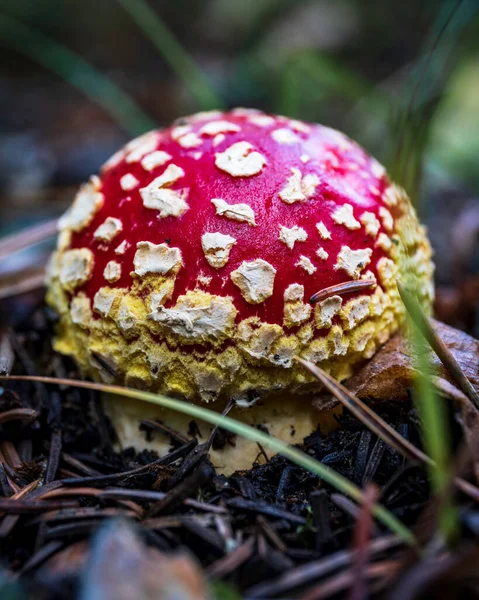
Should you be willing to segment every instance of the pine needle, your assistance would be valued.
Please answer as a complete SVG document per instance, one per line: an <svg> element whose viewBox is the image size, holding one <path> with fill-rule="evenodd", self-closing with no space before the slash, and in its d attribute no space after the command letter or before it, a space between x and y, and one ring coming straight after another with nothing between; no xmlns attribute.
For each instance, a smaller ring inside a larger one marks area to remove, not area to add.
<svg viewBox="0 0 479 600"><path fill-rule="evenodd" d="M58 385L67 385L125 397L157 405L221 427L233 433L259 443L274 452L281 454L299 466L306 469L342 493L347 495L360 505L365 502L363 491L353 483L330 468L297 449L286 444L275 438L236 420L199 406L179 400L168 398L162 395L116 386L59 378L22 376L0 377L0 380L10 380L40 382ZM389 511L381 505L375 505L372 510L374 516L393 532L397 534L406 544L415 546L416 542L412 532L406 527Z"/></svg>

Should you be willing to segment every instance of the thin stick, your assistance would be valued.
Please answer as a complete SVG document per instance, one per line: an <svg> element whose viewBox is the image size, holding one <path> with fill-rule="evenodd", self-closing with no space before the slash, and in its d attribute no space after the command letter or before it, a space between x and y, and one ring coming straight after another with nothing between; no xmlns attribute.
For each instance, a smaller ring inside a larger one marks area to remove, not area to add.
<svg viewBox="0 0 479 600"><path fill-rule="evenodd" d="M23 278L22 278L11 283L2 284L2 278L0 278L0 300L3 300L41 289L45 286L45 273L42 268L40 272L31 273Z"/></svg>
<svg viewBox="0 0 479 600"><path fill-rule="evenodd" d="M293 447L252 427L237 421L227 416L221 416L212 411L196 405L166 397L161 395L118 386L101 384L62 378L58 378L31 376L8 376L0 377L0 381L33 381L58 385L69 385L75 387L94 390L101 392L114 394L121 397L127 397L161 406L213 424L221 423L221 427L253 441L259 442L273 451L281 454L296 464L313 473L330 485L359 503L364 502L364 494L356 485L332 469ZM406 544L416 546L415 538L411 532L389 511L380 504L374 506L373 511L374 516L399 536Z"/></svg>
<svg viewBox="0 0 479 600"><path fill-rule="evenodd" d="M425 465L434 466L433 460L403 437L365 404L327 373L309 361L296 357L297 361L313 374L328 390L332 394L364 424L379 437L402 455L411 460L416 460ZM475 501L479 503L479 489L457 476L454 480L456 486Z"/></svg>
<svg viewBox="0 0 479 600"><path fill-rule="evenodd" d="M313 304L335 295L341 295L355 292L370 288L376 284L376 282L372 280L360 280L356 281L350 281L338 284L322 289L311 296L310 301Z"/></svg>
<svg viewBox="0 0 479 600"><path fill-rule="evenodd" d="M0 239L0 262L12 254L22 250L28 247L47 240L53 237L57 234L57 219L53 219L37 225L24 229L19 232Z"/></svg>

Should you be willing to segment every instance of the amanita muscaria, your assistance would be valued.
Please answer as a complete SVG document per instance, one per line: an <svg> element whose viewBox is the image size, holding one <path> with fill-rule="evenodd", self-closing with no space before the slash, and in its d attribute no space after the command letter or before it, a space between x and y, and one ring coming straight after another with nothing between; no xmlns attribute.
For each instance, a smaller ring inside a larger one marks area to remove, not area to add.
<svg viewBox="0 0 479 600"><path fill-rule="evenodd" d="M262 427L291 444L300 441L319 424L327 425L327 415L313 401L319 387L294 359L295 354L315 362L341 381L347 378L402 324L404 312L395 283L401 266L415 278L422 305L429 307L433 294L431 252L427 238L404 191L390 181L383 167L343 134L329 128L247 109L225 112L201 113L179 120L170 128L145 134L116 154L81 188L71 208L61 220L58 247L49 269L49 301L59 314L56 349L73 357L87 376L99 381L116 382L198 402L220 412L231 398L238 400L231 416ZM191 419L146 404L109 399L106 405L122 444L166 450L170 439L159 434L149 443L139 429L140 419L157 418L186 435ZM213 453L213 461L229 471L250 466L257 453L256 445L240 439ZM318 291L352 281L367 281L363 288L348 294L330 293L315 305L309 300ZM200 424L199 430L205 438L210 427Z"/></svg>

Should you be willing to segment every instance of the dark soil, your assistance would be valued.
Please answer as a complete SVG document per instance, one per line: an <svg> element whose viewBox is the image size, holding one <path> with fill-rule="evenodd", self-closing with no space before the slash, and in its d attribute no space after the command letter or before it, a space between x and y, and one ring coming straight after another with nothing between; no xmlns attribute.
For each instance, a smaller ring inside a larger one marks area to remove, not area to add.
<svg viewBox="0 0 479 600"><path fill-rule="evenodd" d="M208 576L228 582L247 597L298 597L301 591L351 565L351 549L360 508L313 475L278 456L249 470L227 478L218 474L195 440L172 439L172 453L162 458L151 452L136 453L132 448L117 454L113 449L114 433L102 410L99 395L90 391L36 384L10 382L0 389L0 423L9 410L32 409L38 418L29 423L16 419L0 424L0 505L0 550L7 580L19 575L29 598L71 599L78 596L85 570L85 558L95 545L95 534L107 520L124 515L137 522L143 542L168 554L182 549L194 554ZM373 482L379 487L381 503L410 527L424 520L421 516L430 498L425 470L406 461L350 415L344 415L339 429L326 437L318 430L304 440L303 450L363 488ZM72 363L51 351L54 317L40 305L24 313L22 321L15 329L2 332L2 359L12 373L81 377ZM405 437L420 447L417 415L409 403L394 406L387 403L374 408ZM404 551L392 535L375 522L370 551L375 561L402 555ZM479 512L464 511L464 535L472 538L477 527ZM20 490L26 490L21 510L4 501ZM72 563L57 558L74 548L83 558ZM460 429L450 418L456 444L460 438ZM55 495L60 488L70 488L68 495ZM151 423L141 426L153 435ZM90 546L77 543L91 539ZM14 362L9 357L9 350L13 350ZM49 490L50 497L40 498Z"/></svg>

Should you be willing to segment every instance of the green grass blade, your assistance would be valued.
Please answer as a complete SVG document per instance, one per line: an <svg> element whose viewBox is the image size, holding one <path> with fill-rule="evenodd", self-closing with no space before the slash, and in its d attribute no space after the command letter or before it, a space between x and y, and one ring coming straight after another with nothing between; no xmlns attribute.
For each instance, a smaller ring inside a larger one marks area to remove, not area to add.
<svg viewBox="0 0 479 600"><path fill-rule="evenodd" d="M221 108L223 104L212 90L210 86L195 63L168 29L155 11L149 6L145 0L117 0L129 14L143 32L157 48L164 59L178 76L182 79L184 83L198 103L202 110Z"/></svg>
<svg viewBox="0 0 479 600"><path fill-rule="evenodd" d="M450 484L454 475L453 474L450 445L450 438L447 423L445 401L437 394L431 379L431 368L427 344L422 335L411 325L411 340L415 349L417 377L415 383L414 398L421 420L423 441L426 452L434 461L428 465L430 479L433 491L439 499L445 497L445 501L441 503L439 518L439 529L446 540L452 540L458 532L457 512L450 498L446 497L450 492Z"/></svg>
<svg viewBox="0 0 479 600"><path fill-rule="evenodd" d="M97 384L88 382L44 377L9 376L0 378L0 380L7 380L39 381L59 385L69 385L81 388L91 389L154 404L168 409L173 410L221 427L233 433L259 443L274 452L281 454L299 466L305 468L342 493L347 495L359 504L364 501L363 492L350 481L330 468L297 449L287 445L279 440L243 423L196 405L157 394L111 385ZM415 545L415 539L411 531L406 527L389 511L380 505L376 505L373 510L374 516L399 537L408 545Z"/></svg>
<svg viewBox="0 0 479 600"><path fill-rule="evenodd" d="M445 540L452 540L458 531L458 515L450 497L451 483L454 477L451 448L445 402L436 392L432 378L433 370L429 356L429 347L427 343L427 333L421 325L425 317L419 304L415 301L406 301L409 337L411 343L414 350L414 357L416 376L414 395L415 402L421 421L421 425L424 448L426 453L433 461L427 465L433 493L440 499L439 528ZM411 292L401 289L403 298L408 298ZM409 281L410 289L414 289L414 281Z"/></svg>
<svg viewBox="0 0 479 600"><path fill-rule="evenodd" d="M45 35L10 17L0 14L0 43L25 55L59 76L103 108L118 123L131 135L138 135L157 126L128 95L76 53Z"/></svg>

